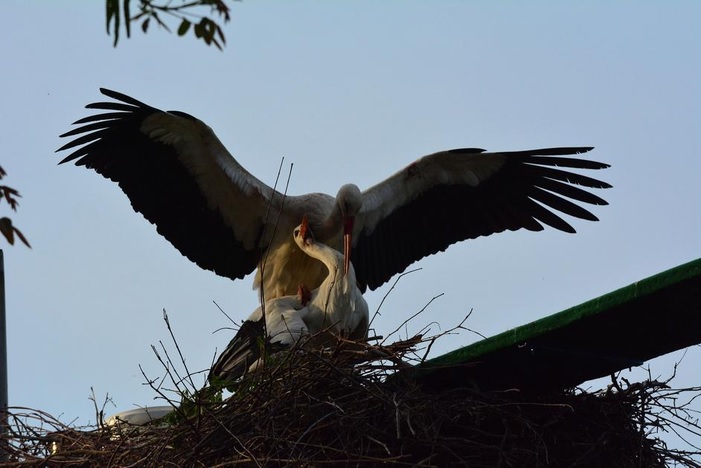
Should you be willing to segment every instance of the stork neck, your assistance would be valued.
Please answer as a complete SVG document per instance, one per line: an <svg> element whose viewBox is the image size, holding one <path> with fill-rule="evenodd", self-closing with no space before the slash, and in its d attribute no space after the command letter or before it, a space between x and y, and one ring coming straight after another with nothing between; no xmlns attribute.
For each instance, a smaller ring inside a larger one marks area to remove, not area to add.
<svg viewBox="0 0 701 468"><path fill-rule="evenodd" d="M330 273L337 271L343 274L343 255L336 250L322 243L316 242L310 249L306 249L306 253L310 256L322 262L326 266Z"/></svg>

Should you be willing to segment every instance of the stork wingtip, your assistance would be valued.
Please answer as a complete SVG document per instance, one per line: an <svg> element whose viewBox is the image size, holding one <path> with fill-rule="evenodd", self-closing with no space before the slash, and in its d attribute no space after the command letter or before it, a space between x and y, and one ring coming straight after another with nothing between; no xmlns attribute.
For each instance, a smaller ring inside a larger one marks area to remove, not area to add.
<svg viewBox="0 0 701 468"><path fill-rule="evenodd" d="M101 93L102 94L109 97L115 97L112 95L117 94L117 92L111 89L103 87L100 87L99 90Z"/></svg>
<svg viewBox="0 0 701 468"><path fill-rule="evenodd" d="M56 164L58 165L62 165L62 164L70 162L73 159L69 156L65 158L64 158ZM60 149L55 152L61 151L61 149Z"/></svg>
<svg viewBox="0 0 701 468"><path fill-rule="evenodd" d="M65 150L70 148L71 142L68 142L56 150L55 149L55 153L58 153ZM63 134L58 137L62 138L66 136L67 135ZM69 156L65 158L60 162L63 162L71 156Z"/></svg>

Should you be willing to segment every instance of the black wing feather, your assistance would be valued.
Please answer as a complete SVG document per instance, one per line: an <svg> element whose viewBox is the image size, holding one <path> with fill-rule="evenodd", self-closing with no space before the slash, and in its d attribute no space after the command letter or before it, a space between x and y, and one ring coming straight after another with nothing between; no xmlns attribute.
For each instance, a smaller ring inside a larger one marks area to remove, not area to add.
<svg viewBox="0 0 701 468"><path fill-rule="evenodd" d="M158 232L165 237L183 254L202 268L212 270L219 275L234 279L243 277L254 270L261 255L260 249L246 250L240 242L235 239L233 231L224 223L220 214L209 207L195 180L178 158L174 147L153 140L139 130L145 118L161 111L117 92L101 89L104 95L124 101L120 103L107 102L91 104L87 108L120 111L94 115L78 120L76 124L85 124L60 136L65 137L77 136L57 151L78 148L60 162L75 161L76 165L92 169L107 178L116 182L128 197L135 211L142 213L147 220L156 225Z"/></svg>
<svg viewBox="0 0 701 468"><path fill-rule="evenodd" d="M605 205L606 201L576 186L591 188L607 188L611 186L602 181L560 168L583 169L604 169L608 164L570 157L562 157L590 151L589 147L569 147L504 153L496 153L506 157L505 163L497 172L474 187L464 184L434 186L405 205L399 207L377 224L372 232L361 232L355 243L352 259L360 287L375 289L419 259L444 250L453 243L501 232L523 229L540 232L544 224L565 232L574 233L575 229L556 213L562 213L586 220L597 221L596 216L570 200L597 205Z"/></svg>
<svg viewBox="0 0 701 468"><path fill-rule="evenodd" d="M244 321L234 337L221 354L211 369L207 380L211 383L218 381L233 381L245 374L249 367L261 357L263 342L265 335L265 321L262 317L260 320L254 321L248 320Z"/></svg>
<svg viewBox="0 0 701 468"><path fill-rule="evenodd" d="M212 367L207 379L211 383L226 381L232 382L244 375L252 365L262 357L264 358L273 354L289 349L287 345L277 342L272 342L270 338L266 333L265 320L261 318L257 320L247 320L243 322L240 328Z"/></svg>
<svg viewBox="0 0 701 468"><path fill-rule="evenodd" d="M572 185L568 185L553 179L543 178L534 180L534 186L550 191L575 200L594 205L608 205L608 202L597 196L591 193Z"/></svg>

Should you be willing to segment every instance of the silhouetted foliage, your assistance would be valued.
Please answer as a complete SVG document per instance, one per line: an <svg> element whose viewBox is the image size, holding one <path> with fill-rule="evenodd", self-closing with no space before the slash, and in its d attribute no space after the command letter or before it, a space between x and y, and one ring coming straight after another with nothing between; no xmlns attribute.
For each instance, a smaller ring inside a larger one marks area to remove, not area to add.
<svg viewBox="0 0 701 468"><path fill-rule="evenodd" d="M16 228L12 223L11 219L7 217L0 217L0 232L12 246L14 244L15 236L28 247L31 247L26 238L19 229ZM17 190L11 187L4 185L0 185L0 201L5 200L10 206L13 211L16 211L17 207L19 204L17 199L21 196ZM0 166L0 180L7 175L3 168Z"/></svg>
<svg viewBox="0 0 701 468"><path fill-rule="evenodd" d="M172 31L168 24L174 21L179 24L176 31L179 36L184 36L191 30L197 38L203 40L208 46L213 44L221 51L226 42L221 26L217 21L229 22L230 18L230 8L224 0L181 0L177 1L169 0L139 0L138 5L132 9L131 0L106 0L106 21L107 33L113 35L115 48L119 40L121 30L125 30L127 38L131 36L131 24L140 22L141 30L145 33L153 22L170 33ZM202 14L206 10L209 14Z"/></svg>

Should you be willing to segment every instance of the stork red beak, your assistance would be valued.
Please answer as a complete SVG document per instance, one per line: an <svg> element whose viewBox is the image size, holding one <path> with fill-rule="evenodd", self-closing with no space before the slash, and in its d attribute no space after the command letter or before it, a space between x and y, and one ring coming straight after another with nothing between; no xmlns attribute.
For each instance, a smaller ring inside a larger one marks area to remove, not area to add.
<svg viewBox="0 0 701 468"><path fill-rule="evenodd" d="M301 283L300 283L298 287L298 290L297 295L299 300L302 305L302 306L306 306L309 302L311 299L311 292L307 286Z"/></svg>
<svg viewBox="0 0 701 468"><path fill-rule="evenodd" d="M352 235L354 223L354 217L348 217L344 218L344 227L343 238L344 248L343 252L344 256L344 274L348 275L351 255L352 239Z"/></svg>

